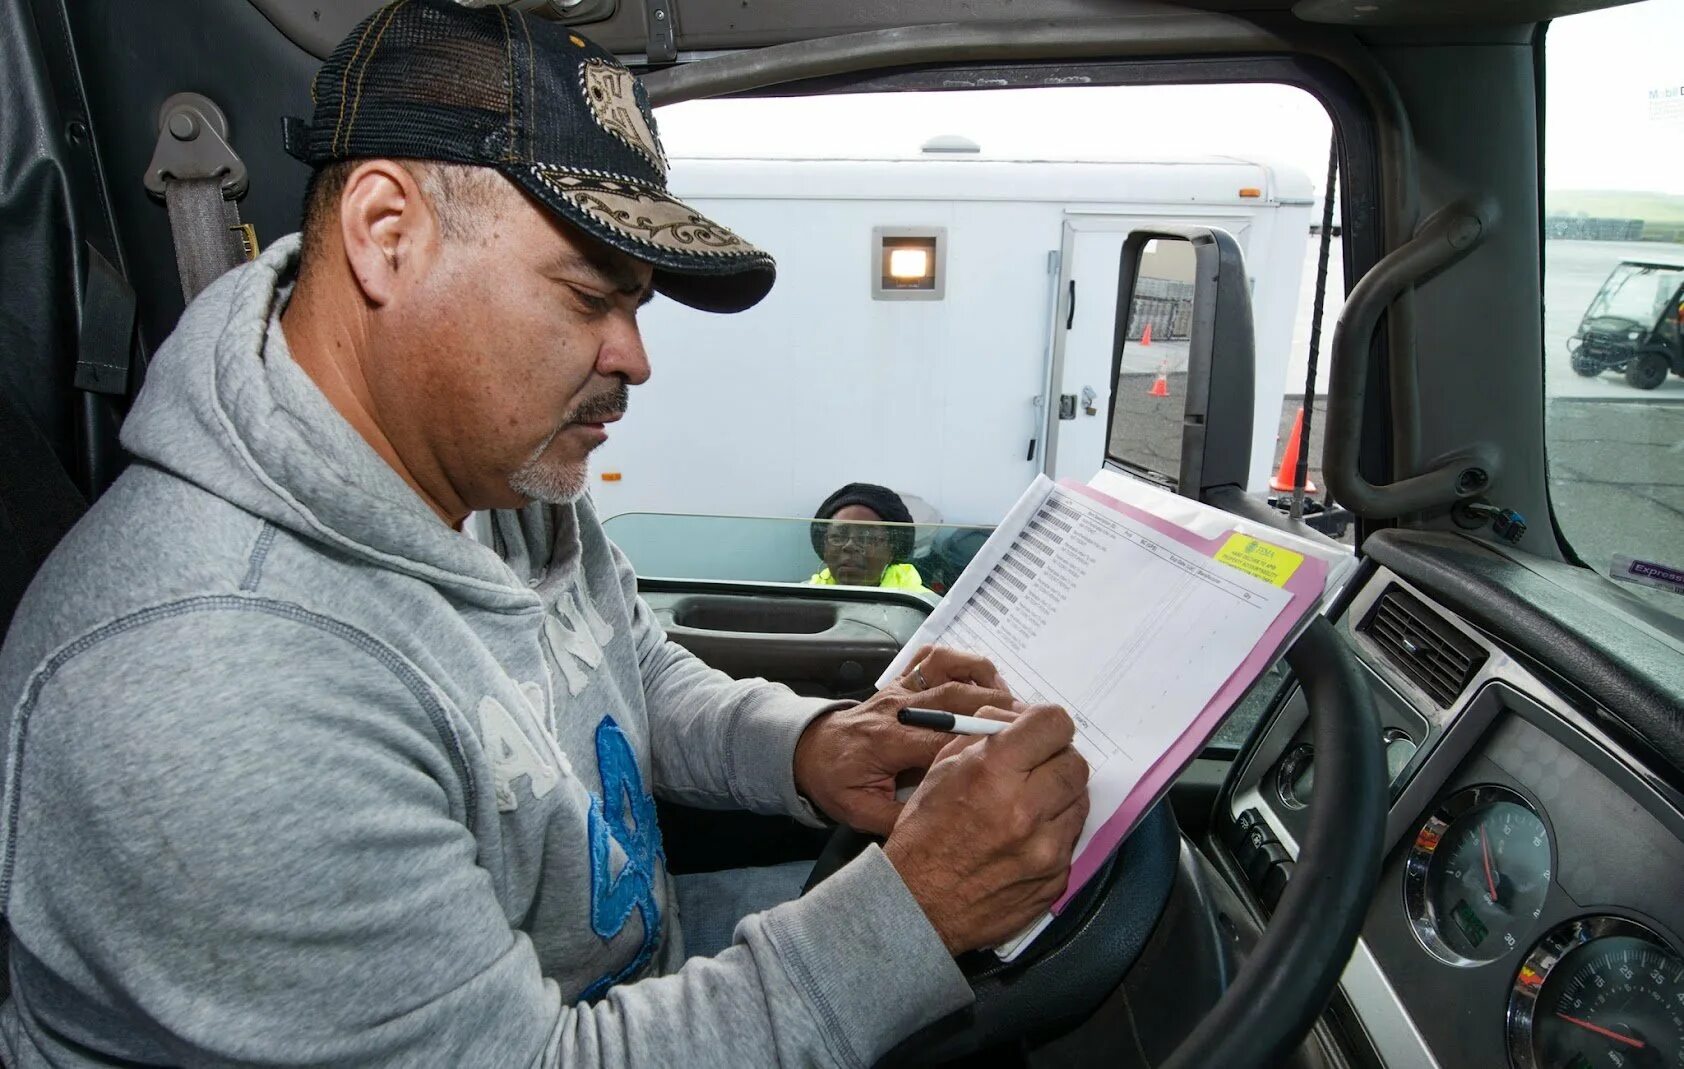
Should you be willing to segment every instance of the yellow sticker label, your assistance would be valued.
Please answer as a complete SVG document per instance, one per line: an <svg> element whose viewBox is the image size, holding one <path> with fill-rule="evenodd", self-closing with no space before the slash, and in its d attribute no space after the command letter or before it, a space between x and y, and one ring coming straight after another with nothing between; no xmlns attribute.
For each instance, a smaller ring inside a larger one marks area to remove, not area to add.
<svg viewBox="0 0 1684 1069"><path fill-rule="evenodd" d="M1304 556L1240 533L1234 533L1214 556L1216 560L1279 587L1283 587L1304 561Z"/></svg>

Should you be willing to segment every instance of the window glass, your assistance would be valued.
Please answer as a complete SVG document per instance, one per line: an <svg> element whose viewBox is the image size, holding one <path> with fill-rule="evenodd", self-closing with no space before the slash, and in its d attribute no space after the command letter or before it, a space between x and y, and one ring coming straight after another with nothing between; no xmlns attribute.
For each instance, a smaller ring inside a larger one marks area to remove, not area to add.
<svg viewBox="0 0 1684 1069"><path fill-rule="evenodd" d="M716 316L658 299L640 315L654 378L633 392L628 418L595 458L594 498L602 515L810 517L829 494L852 481L877 484L921 502L917 522L992 526L1038 473L1086 481L1104 464L1112 401L1126 390L1149 398L1160 369L1172 402L1185 382L1185 341L1169 321L1143 352L1149 371L1112 381L1118 252L1130 228L1167 223L1218 225L1234 234L1246 256L1260 343L1251 490L1270 497L1302 398L1320 199L1332 126L1324 108L1306 92L1277 84L1217 86L1055 87L696 101L660 109L657 116L676 194L777 257L779 281L764 303L740 315ZM1306 446L1318 492L1322 420ZM1337 240L1329 315L1337 312Z"/></svg>
<svg viewBox="0 0 1684 1069"><path fill-rule="evenodd" d="M1684 70L1677 45L1684 36L1684 6L1669 0L1646 1L1559 19L1550 26L1545 45L1544 272L1546 406L1552 504L1561 532L1587 566L1629 580L1684 570ZM1629 589L1667 610L1684 616L1684 595L1634 582Z"/></svg>
<svg viewBox="0 0 1684 1069"><path fill-rule="evenodd" d="M628 512L604 521L604 530L629 557L639 577L650 578L780 582L811 585L876 587L939 597L944 594L987 539L991 526L887 523L852 520L815 521L802 518L739 517Z"/></svg>

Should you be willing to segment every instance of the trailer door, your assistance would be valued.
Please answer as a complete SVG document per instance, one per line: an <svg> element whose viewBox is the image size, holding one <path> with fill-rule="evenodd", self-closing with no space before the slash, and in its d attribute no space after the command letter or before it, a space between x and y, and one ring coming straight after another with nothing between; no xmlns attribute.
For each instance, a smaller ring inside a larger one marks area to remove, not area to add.
<svg viewBox="0 0 1684 1069"><path fill-rule="evenodd" d="M1170 224L1219 226L1231 233L1245 251L1252 220L1248 212L1213 210L1206 214L1181 216L1068 213L1063 228L1059 285L1050 381L1055 384L1046 409L1048 424L1042 469L1051 477L1086 481L1101 467L1106 453L1105 436L1115 389L1153 389L1160 369L1170 383L1186 368L1187 340L1157 332L1149 346L1129 345L1130 364L1113 383L1114 335L1119 259L1123 242L1133 229Z"/></svg>

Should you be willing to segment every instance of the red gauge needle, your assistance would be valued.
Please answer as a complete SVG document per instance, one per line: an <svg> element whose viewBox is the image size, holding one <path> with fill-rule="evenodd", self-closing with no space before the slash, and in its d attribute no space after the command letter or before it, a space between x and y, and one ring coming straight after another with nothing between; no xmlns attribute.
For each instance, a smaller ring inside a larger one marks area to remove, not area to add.
<svg viewBox="0 0 1684 1069"><path fill-rule="evenodd" d="M1498 896L1485 828L1482 823L1480 831L1483 866L1492 904L1497 904Z"/></svg>
<svg viewBox="0 0 1684 1069"><path fill-rule="evenodd" d="M1615 1041L1637 1049L1643 1049L1647 1046L1644 1041L1616 1032L1588 1021L1557 1012L1556 1016L1565 1021Z"/></svg>

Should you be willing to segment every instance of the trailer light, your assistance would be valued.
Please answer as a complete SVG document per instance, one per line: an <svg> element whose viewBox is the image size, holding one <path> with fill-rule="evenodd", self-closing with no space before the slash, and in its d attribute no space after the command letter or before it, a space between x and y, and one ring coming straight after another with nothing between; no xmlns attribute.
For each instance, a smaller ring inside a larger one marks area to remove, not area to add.
<svg viewBox="0 0 1684 1069"><path fill-rule="evenodd" d="M929 250L922 248L891 247L889 251L889 274L891 278L903 282L933 279L933 272Z"/></svg>
<svg viewBox="0 0 1684 1069"><path fill-rule="evenodd" d="M874 300L941 300L945 291L945 228L877 227L872 231L871 292Z"/></svg>
<svg viewBox="0 0 1684 1069"><path fill-rule="evenodd" d="M1262 195L1262 189L1255 187L1244 187L1238 190L1238 196L1242 198L1260 198Z"/></svg>

